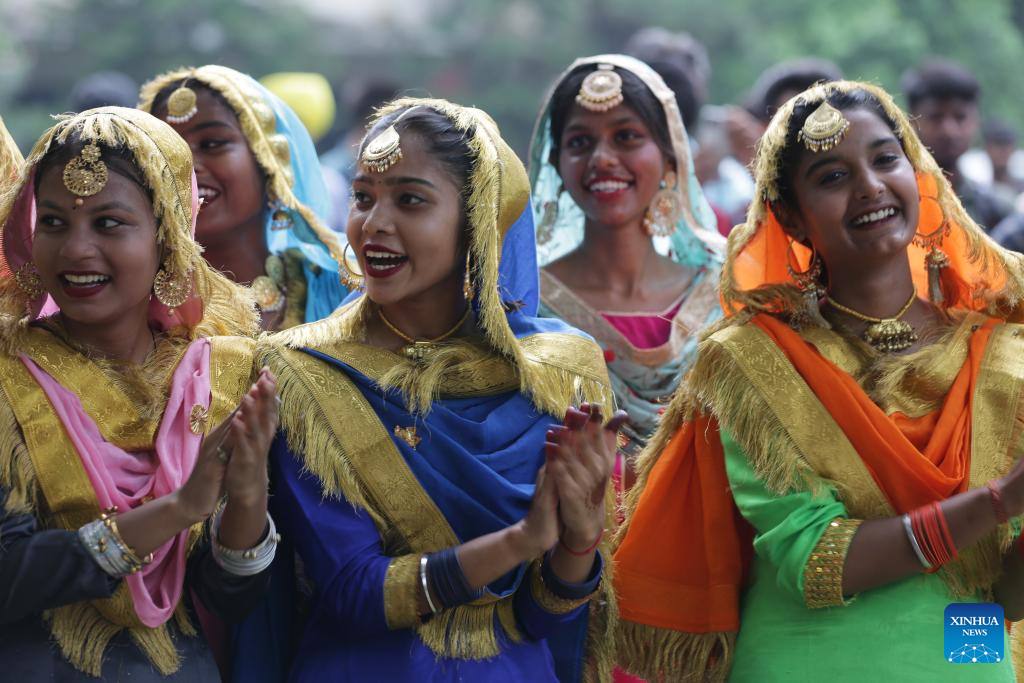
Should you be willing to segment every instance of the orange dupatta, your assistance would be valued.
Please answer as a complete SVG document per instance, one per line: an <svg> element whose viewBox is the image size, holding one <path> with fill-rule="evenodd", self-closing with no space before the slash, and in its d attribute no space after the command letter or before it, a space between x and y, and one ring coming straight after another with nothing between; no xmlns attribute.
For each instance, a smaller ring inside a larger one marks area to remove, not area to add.
<svg viewBox="0 0 1024 683"><path fill-rule="evenodd" d="M739 627L739 598L747 564L752 552L750 530L735 508L729 489L716 418L701 413L681 423L646 475L621 544L615 554L615 582L622 622L620 661L627 669L653 680L705 675L714 680L724 679L728 672L731 647ZM972 405L975 385L991 333L1000 320L990 318L971 335L967 359L950 388L942 408L919 418L885 414L851 377L827 359L788 326L770 315L760 314L750 320L776 344L846 435L890 505L899 513L965 491L969 485ZM665 630L652 639L647 629Z"/></svg>

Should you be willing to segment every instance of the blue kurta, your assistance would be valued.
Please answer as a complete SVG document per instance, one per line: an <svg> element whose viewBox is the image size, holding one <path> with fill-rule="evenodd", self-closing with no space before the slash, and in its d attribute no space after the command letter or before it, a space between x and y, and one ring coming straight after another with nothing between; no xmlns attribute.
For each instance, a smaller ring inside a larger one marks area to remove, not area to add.
<svg viewBox="0 0 1024 683"><path fill-rule="evenodd" d="M497 657L482 661L437 658L410 629L388 630L384 608L384 577L392 558L384 554L380 536L368 513L358 511L345 500L325 500L318 479L302 472L302 465L288 449L283 438L278 438L272 452L272 470L276 485L273 514L281 531L294 541L309 578L315 586L310 617L292 666L291 681L516 681L556 681L552 656L544 638L580 615L585 606L562 616L545 611L534 599L528 582L521 582L514 599L516 620L525 640L513 644L498 629L501 652Z"/></svg>

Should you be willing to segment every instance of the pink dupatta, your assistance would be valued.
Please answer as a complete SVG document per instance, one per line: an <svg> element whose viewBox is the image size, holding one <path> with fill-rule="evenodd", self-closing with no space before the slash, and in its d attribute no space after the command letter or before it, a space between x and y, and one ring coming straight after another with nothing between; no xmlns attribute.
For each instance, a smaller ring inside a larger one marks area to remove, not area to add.
<svg viewBox="0 0 1024 683"><path fill-rule="evenodd" d="M173 374L168 402L157 433L153 451L129 453L106 440L95 422L85 411L78 397L59 383L24 354L19 357L43 390L77 451L94 490L100 510L116 506L121 511L134 509L147 500L167 495L180 488L190 475L197 459L202 437L191 430L190 421L192 408L197 404L208 410L211 402L209 341L200 339L189 345ZM179 603L183 591L189 530L185 529L153 552L153 561L137 573L125 577L137 616L146 627L155 628L168 621Z"/></svg>

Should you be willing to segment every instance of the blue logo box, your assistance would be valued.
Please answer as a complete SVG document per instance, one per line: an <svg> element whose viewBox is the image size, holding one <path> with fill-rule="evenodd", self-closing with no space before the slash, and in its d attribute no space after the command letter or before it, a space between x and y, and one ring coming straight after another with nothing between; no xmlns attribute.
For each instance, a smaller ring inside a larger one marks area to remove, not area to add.
<svg viewBox="0 0 1024 683"><path fill-rule="evenodd" d="M952 603L946 607L944 614L944 655L949 663L997 663L1002 661L1006 655L1006 638L1004 612L1001 605L989 603Z"/></svg>

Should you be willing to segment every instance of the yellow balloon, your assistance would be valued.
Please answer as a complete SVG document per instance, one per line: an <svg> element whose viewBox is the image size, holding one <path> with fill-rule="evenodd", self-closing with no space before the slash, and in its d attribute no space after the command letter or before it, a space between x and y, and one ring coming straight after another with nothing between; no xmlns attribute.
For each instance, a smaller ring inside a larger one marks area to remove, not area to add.
<svg viewBox="0 0 1024 683"><path fill-rule="evenodd" d="M307 129L314 143L329 131L335 119L336 109L334 94L327 79L319 73L307 72L278 72L263 77L260 81L266 88L279 97L294 110Z"/></svg>

